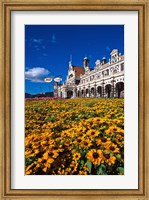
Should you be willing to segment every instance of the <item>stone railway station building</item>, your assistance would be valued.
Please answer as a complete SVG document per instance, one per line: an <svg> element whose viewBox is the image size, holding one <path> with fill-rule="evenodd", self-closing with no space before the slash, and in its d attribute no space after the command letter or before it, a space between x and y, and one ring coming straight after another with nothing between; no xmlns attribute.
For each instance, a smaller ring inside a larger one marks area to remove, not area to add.
<svg viewBox="0 0 149 200"><path fill-rule="evenodd" d="M54 89L54 95L62 98L91 97L103 97L107 98L114 97L124 97L124 56L119 53L118 49L113 49L111 53L110 52L111 58L107 63L105 56L100 62L100 60L96 60L94 69L91 69L89 64L89 60L86 56L83 61L83 67L79 66L76 66L72 65L72 61L69 62L69 66L67 78L65 82L66 83L64 83L60 85L56 83L55 82Z"/></svg>

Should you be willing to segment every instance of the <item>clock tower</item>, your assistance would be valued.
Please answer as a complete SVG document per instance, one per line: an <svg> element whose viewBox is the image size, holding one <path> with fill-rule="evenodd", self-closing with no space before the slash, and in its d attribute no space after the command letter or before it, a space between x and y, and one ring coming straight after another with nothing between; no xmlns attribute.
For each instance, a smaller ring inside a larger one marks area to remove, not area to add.
<svg viewBox="0 0 149 200"><path fill-rule="evenodd" d="M83 66L85 70L85 72L90 71L89 60L86 56L83 61Z"/></svg>

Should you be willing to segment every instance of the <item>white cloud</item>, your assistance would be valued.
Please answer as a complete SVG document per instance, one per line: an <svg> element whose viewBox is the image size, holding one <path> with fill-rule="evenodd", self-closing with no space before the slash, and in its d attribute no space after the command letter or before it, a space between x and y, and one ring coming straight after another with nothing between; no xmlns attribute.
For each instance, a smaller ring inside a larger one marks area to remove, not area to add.
<svg viewBox="0 0 149 200"><path fill-rule="evenodd" d="M56 43L56 37L54 33L52 36L51 43Z"/></svg>
<svg viewBox="0 0 149 200"><path fill-rule="evenodd" d="M39 67L34 67L36 68L27 69L29 70L25 72L25 78L26 80L30 80L32 82L44 82L44 78L47 77L48 74L50 73L47 69Z"/></svg>
<svg viewBox="0 0 149 200"><path fill-rule="evenodd" d="M38 39L34 38L32 41L35 43L41 44L43 40L44 39Z"/></svg>
<svg viewBox="0 0 149 200"><path fill-rule="evenodd" d="M36 50L40 50L40 47L41 49L44 41L44 39L38 38L40 39L36 38L32 38L29 40L30 39L26 40L26 41L29 47L32 47Z"/></svg>

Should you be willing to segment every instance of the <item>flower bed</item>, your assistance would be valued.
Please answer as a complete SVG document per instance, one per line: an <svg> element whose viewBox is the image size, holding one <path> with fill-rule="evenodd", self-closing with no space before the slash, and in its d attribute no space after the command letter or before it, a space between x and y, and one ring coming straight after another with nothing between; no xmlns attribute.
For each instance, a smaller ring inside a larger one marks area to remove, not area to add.
<svg viewBox="0 0 149 200"><path fill-rule="evenodd" d="M37 175L115 175L120 175L124 174L124 99L109 99L89 98L75 99L60 99L25 101L25 112L25 166L26 174Z"/></svg>

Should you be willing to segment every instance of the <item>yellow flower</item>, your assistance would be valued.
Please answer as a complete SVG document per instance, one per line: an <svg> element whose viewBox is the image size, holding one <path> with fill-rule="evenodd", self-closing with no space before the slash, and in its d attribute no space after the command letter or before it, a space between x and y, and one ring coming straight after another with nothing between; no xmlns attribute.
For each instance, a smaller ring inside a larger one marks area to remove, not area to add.
<svg viewBox="0 0 149 200"><path fill-rule="evenodd" d="M33 151L35 152L33 153L38 154L40 152L39 149L37 149Z"/></svg>
<svg viewBox="0 0 149 200"><path fill-rule="evenodd" d="M24 173L27 175L31 174L32 172L32 170L28 170Z"/></svg>
<svg viewBox="0 0 149 200"><path fill-rule="evenodd" d="M89 148L92 144L92 143L88 137L87 139L85 139L81 142L81 146L86 147L84 148Z"/></svg>
<svg viewBox="0 0 149 200"><path fill-rule="evenodd" d="M124 132L124 100L122 99L80 98L74 98L76 99L71 99L49 100L51 101L43 100L25 101L25 144L26 170L26 174L48 174L52 175L60 174L64 175L89 174L88 168L85 163L87 158L95 165L102 163L106 165L114 165L118 158L114 156L116 154L121 156L121 161L123 160ZM78 161L82 158L82 162ZM27 162L31 162L30 166Z"/></svg>
<svg viewBox="0 0 149 200"><path fill-rule="evenodd" d="M38 162L42 162L44 160L42 158L38 158Z"/></svg>
<svg viewBox="0 0 149 200"><path fill-rule="evenodd" d="M49 164L50 164L54 162L54 159L50 158L47 160L48 165Z"/></svg>
<svg viewBox="0 0 149 200"><path fill-rule="evenodd" d="M96 138L96 143L97 145L101 145L102 143L101 139L99 137L97 140Z"/></svg>
<svg viewBox="0 0 149 200"><path fill-rule="evenodd" d="M43 167L45 168L41 169L45 172L47 172L47 167Z"/></svg>
<svg viewBox="0 0 149 200"><path fill-rule="evenodd" d="M91 130L88 130L86 134L90 137L95 137L99 135L99 132L93 129L89 129Z"/></svg>
<svg viewBox="0 0 149 200"><path fill-rule="evenodd" d="M103 154L102 156L102 151L100 150L93 149L89 151L87 155L87 158L95 165L100 165L100 164L102 160Z"/></svg>
<svg viewBox="0 0 149 200"><path fill-rule="evenodd" d="M28 156L32 153L32 150L26 150L25 155Z"/></svg>
<svg viewBox="0 0 149 200"><path fill-rule="evenodd" d="M79 160L80 156L81 157L80 153L77 152L73 154L73 160L77 160L75 161Z"/></svg>
<svg viewBox="0 0 149 200"><path fill-rule="evenodd" d="M87 172L82 170L82 172L80 169L79 174L80 175L87 175Z"/></svg>
<svg viewBox="0 0 149 200"><path fill-rule="evenodd" d="M116 157L114 156L110 156L110 154L106 154L105 152L104 157L105 157L104 161L109 165L115 164Z"/></svg>
<svg viewBox="0 0 149 200"><path fill-rule="evenodd" d="M43 159L47 160L49 156L48 153L49 152L45 152L43 155Z"/></svg>
<svg viewBox="0 0 149 200"><path fill-rule="evenodd" d="M48 152L48 155L53 158L57 158L59 154L58 155L58 150L52 150Z"/></svg>

